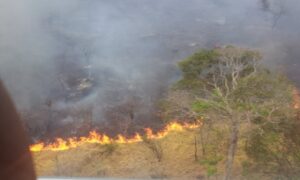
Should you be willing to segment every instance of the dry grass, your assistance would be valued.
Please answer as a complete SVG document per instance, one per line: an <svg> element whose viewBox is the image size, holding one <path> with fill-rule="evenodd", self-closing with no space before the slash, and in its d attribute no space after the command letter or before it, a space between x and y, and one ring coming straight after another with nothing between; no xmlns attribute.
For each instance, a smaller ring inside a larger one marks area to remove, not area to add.
<svg viewBox="0 0 300 180"><path fill-rule="evenodd" d="M35 153L34 157L37 171L39 176L89 176L93 177L98 176L146 178L162 178L166 177L170 178L179 177L185 179L196 179L196 177L202 176L204 171L199 163L194 160L194 131L185 131L181 132L173 132L164 138L156 141L160 146L162 150L162 155L158 161L157 156L149 146L149 143L145 142L130 144L107 145L87 144L78 148L60 152L43 152Z"/></svg>

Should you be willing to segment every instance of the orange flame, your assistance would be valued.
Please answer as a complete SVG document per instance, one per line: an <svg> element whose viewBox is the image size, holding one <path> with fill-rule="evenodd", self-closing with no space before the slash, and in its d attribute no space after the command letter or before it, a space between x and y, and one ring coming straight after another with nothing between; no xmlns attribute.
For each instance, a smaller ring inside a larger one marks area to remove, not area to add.
<svg viewBox="0 0 300 180"><path fill-rule="evenodd" d="M31 145L30 147L30 151L34 152L45 151L62 151L77 147L87 143L102 144L111 144L113 143L124 144L142 142L143 140L141 135L137 133L132 137L128 138L124 136L120 135L119 134L116 138L112 138L104 134L98 133L95 131L91 131L87 137L81 137L77 138L73 137L74 138L69 138L65 140L61 138L57 138L54 142L50 144L46 144L42 142L35 144ZM190 124L186 123L182 124L175 122L171 122L173 123L168 124L164 129L156 133L153 133L152 129L148 128L145 128L145 136L149 139L160 139L166 136L169 132L174 131L182 131L185 129L195 129L201 126L201 122Z"/></svg>

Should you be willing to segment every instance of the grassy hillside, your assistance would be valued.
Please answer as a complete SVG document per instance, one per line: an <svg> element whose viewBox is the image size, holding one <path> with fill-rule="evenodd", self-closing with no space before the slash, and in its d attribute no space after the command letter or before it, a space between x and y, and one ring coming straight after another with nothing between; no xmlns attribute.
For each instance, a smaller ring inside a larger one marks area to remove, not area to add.
<svg viewBox="0 0 300 180"><path fill-rule="evenodd" d="M39 176L98 176L121 177L151 178L168 177L180 177L186 179L193 179L200 176L203 176L204 171L199 162L195 160L195 135L197 130L185 130L181 132L172 132L167 136L162 139L156 140L145 140L144 142L129 144L113 144L109 145L87 144L77 148L66 151L55 152L51 151L45 151L34 153L34 156L37 172Z"/></svg>

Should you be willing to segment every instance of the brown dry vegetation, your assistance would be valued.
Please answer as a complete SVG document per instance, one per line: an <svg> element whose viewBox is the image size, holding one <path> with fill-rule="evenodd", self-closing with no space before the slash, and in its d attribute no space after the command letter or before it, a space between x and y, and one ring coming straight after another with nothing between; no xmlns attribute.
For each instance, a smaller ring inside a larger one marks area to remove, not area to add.
<svg viewBox="0 0 300 180"><path fill-rule="evenodd" d="M164 178L162 177L174 178L195 179L205 175L205 172L199 161L195 161L195 145L194 137L197 130L188 130L190 131L177 132L173 132L164 138L159 140L155 140L156 145L161 147L162 151L161 160L158 159L156 154L150 146L148 142L144 142L131 144L119 144L107 145L87 144L78 148L65 151L57 152L43 151L45 152L34 153L36 169L39 176L85 176L93 177L97 176L146 178Z"/></svg>

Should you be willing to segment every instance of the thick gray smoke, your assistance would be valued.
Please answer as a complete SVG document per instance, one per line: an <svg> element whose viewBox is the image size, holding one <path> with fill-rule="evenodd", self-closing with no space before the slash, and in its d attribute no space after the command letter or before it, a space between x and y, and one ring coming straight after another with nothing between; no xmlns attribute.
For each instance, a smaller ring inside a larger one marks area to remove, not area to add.
<svg viewBox="0 0 300 180"><path fill-rule="evenodd" d="M300 2L296 0L241 0L237 1L215 0L192 0L188 1L176 0L77 0L31 0L21 1L0 0L0 76L10 91L19 109L32 109L45 104L57 109L63 109L72 106L85 106L92 107L94 120L106 120L104 111L108 108L117 107L134 99L139 102L135 106L135 114L143 114L152 113L157 100L172 81L176 80L179 76L175 66L176 62L200 48L219 46L226 44L231 44L259 49L264 53L267 64L277 67L281 66L295 82L300 82L297 76L300 65L297 60L300 56L299 29ZM71 121L71 117L63 117Z"/></svg>

